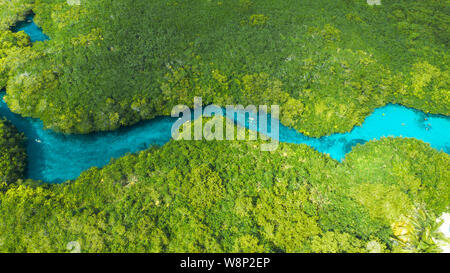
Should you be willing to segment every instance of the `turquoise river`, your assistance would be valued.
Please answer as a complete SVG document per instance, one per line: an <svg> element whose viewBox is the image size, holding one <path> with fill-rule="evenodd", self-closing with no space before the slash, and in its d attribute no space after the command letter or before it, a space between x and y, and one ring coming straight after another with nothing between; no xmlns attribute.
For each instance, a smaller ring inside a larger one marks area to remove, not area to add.
<svg viewBox="0 0 450 273"><path fill-rule="evenodd" d="M11 112L3 100L4 92L0 92L0 116L10 120L27 138L28 165L27 178L53 183L74 179L82 172L92 167L102 167L109 163L112 158L118 158L128 153L133 153L144 150L153 145L162 145L171 140L171 128L177 118L161 117L112 132L95 133L86 135L66 135L43 129L42 123L39 119L24 118ZM434 149L450 153L450 118L446 116L426 114L422 112L399 105L390 104L376 110L366 118L362 126L357 126L350 132L342 134L334 134L318 138L310 138L290 128L280 125L279 141L284 142L308 145L323 153L327 153L333 158L341 161L354 146L371 140L389 136L413 138L418 139L430 144ZM32 41L42 41L49 38L32 22L32 17L28 17L27 21L20 23L16 28L17 32L23 30L30 36ZM239 124L249 128L248 119L245 124Z"/></svg>

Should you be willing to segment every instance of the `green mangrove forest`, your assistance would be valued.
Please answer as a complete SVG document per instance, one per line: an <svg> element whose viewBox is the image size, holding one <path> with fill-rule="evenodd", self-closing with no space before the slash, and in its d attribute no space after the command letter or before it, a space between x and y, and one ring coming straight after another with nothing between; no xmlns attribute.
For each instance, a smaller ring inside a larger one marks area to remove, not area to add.
<svg viewBox="0 0 450 273"><path fill-rule="evenodd" d="M204 104L280 105L280 122L308 136L317 137L350 131L377 108L392 102L433 114L450 115L449 29L450 23L450 0L412 0L382 1L381 5L371 6L364 0L220 0L0 0L0 89L6 89L5 102L12 111L22 116L40 119L46 129L67 134L84 134L114 130L171 113L173 107L180 104L193 106L194 97L202 97ZM305 145L281 143L276 151L260 151L260 141L175 141L116 159L103 168L92 167L77 178L57 185L26 179L27 156L24 136L8 120L0 119L0 252L70 252L69 243L76 242L83 252L244 252L346 253L441 252L438 244L449 240L436 231L440 224L437 218L450 211L450 155L416 139L388 137L358 145L340 162ZM50 40L32 43L24 31L14 32L15 26L31 14Z"/></svg>

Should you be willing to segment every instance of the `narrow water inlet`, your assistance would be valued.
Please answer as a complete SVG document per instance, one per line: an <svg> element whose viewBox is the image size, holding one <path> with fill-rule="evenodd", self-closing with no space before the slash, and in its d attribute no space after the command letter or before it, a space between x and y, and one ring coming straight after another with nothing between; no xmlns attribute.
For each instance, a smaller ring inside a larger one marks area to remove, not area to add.
<svg viewBox="0 0 450 273"><path fill-rule="evenodd" d="M42 29L35 24L33 20L34 15L32 14L31 14L26 17L25 21L18 22L17 25L12 28L12 31L15 32L23 31L27 34L28 34L32 43L39 41L45 41L50 39L47 35L43 33Z"/></svg>

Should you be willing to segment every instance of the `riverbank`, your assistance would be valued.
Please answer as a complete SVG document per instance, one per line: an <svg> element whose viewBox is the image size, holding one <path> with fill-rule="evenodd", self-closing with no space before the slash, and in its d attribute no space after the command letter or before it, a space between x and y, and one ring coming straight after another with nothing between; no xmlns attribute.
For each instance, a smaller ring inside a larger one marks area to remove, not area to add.
<svg viewBox="0 0 450 273"><path fill-rule="evenodd" d="M29 159L28 178L54 183L74 179L82 172L92 167L103 167L113 158L118 158L128 153L135 153L149 148L154 145L163 145L171 140L171 128L177 118L161 117L111 132L96 133L85 135L69 135L58 133L43 129L42 122L36 119L24 118L9 111L5 102L0 100L0 116L7 118L22 132L27 136L27 148ZM333 158L341 162L354 146L376 139L389 136L411 138L415 138L430 144L433 148L450 154L450 140L447 136L450 129L450 118L437 115L427 115L422 112L397 105L388 105L374 111L365 121L362 126L355 127L352 131L344 134L335 134L319 138L308 137L291 128L281 125L278 140L282 142L308 145L323 153L329 154ZM256 116L237 125L250 128L249 122L257 122Z"/></svg>

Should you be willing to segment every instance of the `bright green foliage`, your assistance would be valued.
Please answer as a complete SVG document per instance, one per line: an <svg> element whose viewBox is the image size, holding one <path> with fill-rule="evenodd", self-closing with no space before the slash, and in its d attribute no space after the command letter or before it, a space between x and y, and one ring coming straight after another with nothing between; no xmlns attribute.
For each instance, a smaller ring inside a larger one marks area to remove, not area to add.
<svg viewBox="0 0 450 273"><path fill-rule="evenodd" d="M192 170L190 175L186 177L188 181L183 184L182 192L185 194L186 198L189 202L194 208L198 208L202 207L209 208L215 203L220 201L223 198L224 192L222 181L219 175L211 170L208 166L202 165L201 166Z"/></svg>
<svg viewBox="0 0 450 273"><path fill-rule="evenodd" d="M436 251L435 243L428 234L436 230L428 226L449 202L449 195L443 192L448 185L448 155L434 150L419 141L408 139L385 139L359 146L350 153L343 165L305 145L283 144L275 152L261 152L259 142L193 141L173 141L163 146L120 158L101 170L94 168L82 174L77 180L58 185L33 186L3 185L0 189L0 251L15 252L66 252L68 242L79 242L82 252L377 252L406 251L421 252ZM416 189L405 180L397 177L394 155L406 166L426 161L421 168L407 169L401 174L424 183ZM426 224L412 224L419 219L416 211L429 211ZM427 170L442 174L427 182ZM412 153L410 146L418 147Z"/></svg>
<svg viewBox="0 0 450 273"><path fill-rule="evenodd" d="M46 127L65 132L87 133L94 131L111 130L157 116L169 114L174 105L181 104L192 106L194 96L202 96L204 103L229 104L279 104L281 108L281 122L311 136L320 136L336 132L344 132L361 123L372 110L389 102L402 103L428 112L448 114L449 87L448 82L448 0L416 1L387 1L380 6L370 6L363 0L321 1L288 0L275 2L266 0L255 1L241 0L217 1L203 0L187 1L107 0L77 1L56 0L42 1L15 0L13 9L7 0L0 8L0 13L12 14L4 24L12 25L31 7L36 15L35 20L52 39L40 44L6 61L8 68L0 68L9 73L0 74L0 83L8 78L6 101L14 112L42 119Z"/></svg>
<svg viewBox="0 0 450 273"><path fill-rule="evenodd" d="M34 5L35 0L0 0L0 31L4 31L7 30L18 21L25 19L25 17L31 10Z"/></svg>
<svg viewBox="0 0 450 273"><path fill-rule="evenodd" d="M0 184L5 182L7 183L11 183L15 182L19 179L23 178L27 160L26 152L24 146L24 136L18 132L14 126L9 122L0 118Z"/></svg>
<svg viewBox="0 0 450 273"><path fill-rule="evenodd" d="M443 71L425 61L426 62L415 63L412 68L409 81L406 86L404 86L397 91L402 95L395 101L405 105L422 109L426 109L426 112L441 113L448 114L448 103L450 100L450 75L448 70ZM446 102L441 104L439 100Z"/></svg>
<svg viewBox="0 0 450 273"><path fill-rule="evenodd" d="M23 53L30 50L30 42L28 36L24 32L14 33L8 30L0 32L0 90L7 86L8 74L12 66L15 66L20 63L19 59L27 56Z"/></svg>
<svg viewBox="0 0 450 273"><path fill-rule="evenodd" d="M436 216L432 213L420 208L415 211L413 216L404 224L394 227L394 233L397 237L395 251L413 253L421 252L430 253L442 252L436 243L438 240L445 243L450 243L450 240L437 231L442 223L441 221L436 221Z"/></svg>
<svg viewBox="0 0 450 273"><path fill-rule="evenodd" d="M311 136L319 136L318 132L337 131L342 132L349 131L356 124L360 125L368 114L376 107L380 107L386 103L388 94L394 91L395 83L389 70L375 60L373 56L363 51L345 50L333 47L329 49L323 49L320 53L307 58L301 56L308 56L308 53L299 51L292 59L284 65L285 69L292 72L286 76L289 85L294 87L291 92L291 96L305 105L301 111L302 106L297 103L300 113L297 117L285 121L283 113L283 103L281 107L282 113L281 122L298 129L302 128L304 133ZM320 47L327 47L322 43L317 43L313 38L308 44ZM313 35L320 35L329 36L318 32ZM287 107L288 111L295 107Z"/></svg>
<svg viewBox="0 0 450 273"><path fill-rule="evenodd" d="M429 147L429 145L419 141L408 141L398 138L387 138L382 141L385 145L381 145L377 142L370 142L365 145L355 147L345 158L344 165L353 171L353 175L348 177L349 183L355 185L364 183L381 184L385 186L378 186L367 194L372 196L366 198L369 199L378 196L386 202L390 199L395 202L395 199L403 199L401 192L406 194L417 203L427 203L428 209L437 214L444 212L447 209L450 202L450 189L449 185L450 177L450 164L449 155L443 152L437 152ZM391 203L390 207L395 210L400 209L400 204L395 205ZM364 203L364 192L359 192L360 200ZM396 212L392 211L392 217L401 211ZM436 169L435 166L441 166Z"/></svg>
<svg viewBox="0 0 450 273"><path fill-rule="evenodd" d="M263 246L259 245L259 242L257 238L250 235L245 235L241 237L236 239L234 247L230 250L233 252L240 253L262 253L264 250Z"/></svg>
<svg viewBox="0 0 450 273"><path fill-rule="evenodd" d="M262 14L255 14L251 16L249 21L250 25L254 26L261 25L265 25L268 20L268 17Z"/></svg>
<svg viewBox="0 0 450 273"><path fill-rule="evenodd" d="M409 1L384 1L381 6L368 6L364 0L323 1L215 0L170 1L126 0L66 0L0 0L0 89L6 86L8 106L17 113L42 119L46 127L65 132L84 133L115 129L163 114L168 115L175 104L192 105L194 96L202 96L204 104L280 104L281 122L311 136L347 131L361 122L375 108L390 102L400 103L429 112L449 114L448 50L449 0ZM436 252L436 217L449 209L450 155L432 149L421 141L388 138L356 146L341 164L305 145L281 144L275 152L261 152L259 142L173 141L164 146L121 158L102 169L92 168L77 179L60 185L18 184L23 175L26 159L22 136L7 122L0 120L0 252L67 252L75 241L84 252ZM12 33L9 28L33 9L35 20L52 40L31 44L24 33Z"/></svg>
<svg viewBox="0 0 450 273"><path fill-rule="evenodd" d="M326 232L320 237L318 236L313 238L311 244L311 248L312 252L317 253L335 253L339 252L352 253L362 253L367 252L366 246L363 241L359 240L359 239L348 234L344 234L333 232Z"/></svg>
<svg viewBox="0 0 450 273"><path fill-rule="evenodd" d="M369 212L373 218L385 221L388 223L392 223L404 215L409 213L413 208L410 200L406 194L397 187L392 186L390 187L379 184L362 183L354 188L352 191L351 196L369 210Z"/></svg>
<svg viewBox="0 0 450 273"><path fill-rule="evenodd" d="M12 67L16 67L20 64L28 61L29 53L25 55L25 52L29 52L31 43L28 36L24 32L14 33L9 28L19 21L24 20L26 15L30 12L34 0L0 0L0 90L4 89L6 86L10 71Z"/></svg>
<svg viewBox="0 0 450 273"><path fill-rule="evenodd" d="M257 202L254 211L254 217L257 223L261 228L261 237L273 244L274 248L286 252L301 252L306 240L311 237L320 233L320 229L317 223L317 217L314 217L314 209L308 201L308 196L306 188L299 188L292 192L288 192L288 183L280 181L270 189L263 189Z"/></svg>

